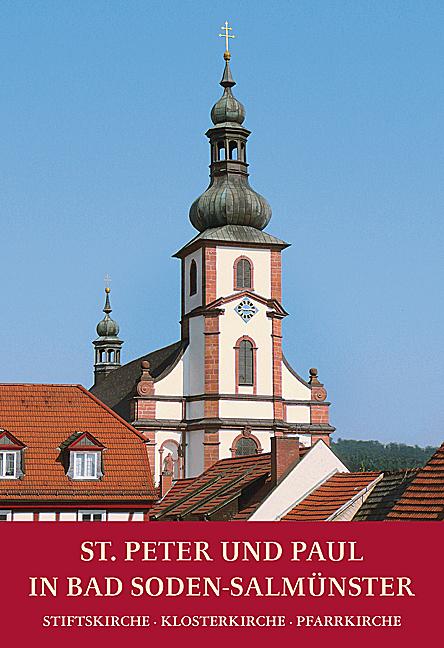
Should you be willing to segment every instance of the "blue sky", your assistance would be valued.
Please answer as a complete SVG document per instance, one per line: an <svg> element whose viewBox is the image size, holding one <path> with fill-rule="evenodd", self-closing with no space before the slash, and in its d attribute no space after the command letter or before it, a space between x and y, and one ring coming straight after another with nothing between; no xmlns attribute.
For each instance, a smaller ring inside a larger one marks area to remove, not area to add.
<svg viewBox="0 0 444 648"><path fill-rule="evenodd" d="M207 187L209 110L220 94L223 42L217 36L225 19L230 19L237 37L232 46L236 96L246 105L251 184L270 201L274 213L268 231L293 243L284 253L284 305L291 315L284 323L284 353L303 377L315 365L332 401L331 418L338 436L437 445L444 440L443 306L444 6L441 2L352 1L247 2L48 1L3 1L0 5L0 209L2 244L1 294L2 298L0 381L92 383L92 341L103 304L103 275L112 275L112 304L121 328L125 361L176 340L179 335L179 262L170 256L195 234L188 220L189 204Z"/></svg>

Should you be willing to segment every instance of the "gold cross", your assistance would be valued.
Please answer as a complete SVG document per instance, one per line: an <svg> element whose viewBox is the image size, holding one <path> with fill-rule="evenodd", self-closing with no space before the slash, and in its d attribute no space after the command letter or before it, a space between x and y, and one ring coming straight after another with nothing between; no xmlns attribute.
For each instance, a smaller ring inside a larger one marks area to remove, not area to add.
<svg viewBox="0 0 444 648"><path fill-rule="evenodd" d="M233 28L228 26L228 21L226 21L224 26L220 28L226 33L222 34L219 34L219 37L225 37L226 45L226 50L225 54L228 54L228 58L229 56L229 38L234 38L236 37L228 32L232 30L232 29Z"/></svg>

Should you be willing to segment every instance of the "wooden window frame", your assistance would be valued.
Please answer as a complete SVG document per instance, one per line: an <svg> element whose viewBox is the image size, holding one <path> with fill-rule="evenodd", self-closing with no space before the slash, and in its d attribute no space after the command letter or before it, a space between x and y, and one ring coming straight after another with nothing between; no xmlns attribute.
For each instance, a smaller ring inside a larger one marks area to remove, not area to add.
<svg viewBox="0 0 444 648"><path fill-rule="evenodd" d="M234 348L235 352L235 393L238 394L240 387L252 387L254 396L257 392L257 347L255 341L251 337L247 336L243 336L238 339ZM253 356L253 383L250 385L240 385L239 382L240 356L240 346L242 341L247 341L252 344Z"/></svg>
<svg viewBox="0 0 444 648"><path fill-rule="evenodd" d="M81 449L83 450L71 450L71 460L73 463L73 470L72 479L75 480L85 481L88 480L98 480L101 472L100 468L101 456L101 451L99 450ZM84 474L80 475L76 474L76 461L77 455L95 455L95 472L94 476Z"/></svg>
<svg viewBox="0 0 444 648"><path fill-rule="evenodd" d="M21 457L20 454L20 450L16 449L2 449L0 452L1 455L4 455L3 462L3 469L6 473L6 463L7 465L6 456L11 453L14 457L14 474L12 475L0 474L0 480L14 480L19 478L19 469Z"/></svg>
<svg viewBox="0 0 444 648"><path fill-rule="evenodd" d="M254 291L254 265L252 261L249 257L243 255L236 258L233 265L233 287L235 291L242 291L249 290ZM243 261L243 260L248 262L250 266L250 287L237 287L237 271L239 262Z"/></svg>

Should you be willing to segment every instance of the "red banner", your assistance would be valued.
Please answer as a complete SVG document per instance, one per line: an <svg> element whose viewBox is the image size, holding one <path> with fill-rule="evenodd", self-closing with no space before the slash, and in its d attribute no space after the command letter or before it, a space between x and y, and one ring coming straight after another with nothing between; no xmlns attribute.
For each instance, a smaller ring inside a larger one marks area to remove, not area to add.
<svg viewBox="0 0 444 648"><path fill-rule="evenodd" d="M126 641L133 646L161 645L214 646L253 641L255 646L269 646L270 642L282 641L307 646L413 646L440 638L437 626L442 609L444 525L437 523L231 523L8 523L1 526L3 554L0 581L0 591L3 613L2 644L56 646L120 646Z"/></svg>

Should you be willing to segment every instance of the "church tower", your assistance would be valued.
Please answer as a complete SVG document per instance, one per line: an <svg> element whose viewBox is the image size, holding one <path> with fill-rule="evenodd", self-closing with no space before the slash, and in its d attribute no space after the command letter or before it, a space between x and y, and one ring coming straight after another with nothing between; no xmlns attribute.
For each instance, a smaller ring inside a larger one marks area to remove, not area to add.
<svg viewBox="0 0 444 648"><path fill-rule="evenodd" d="M287 315L283 303L281 280L281 253L289 244L264 231L271 218L271 209L266 199L252 189L248 181L247 142L250 132L244 127L245 109L233 94L234 82L230 68L230 52L224 53L225 65L221 82L223 93L211 110L212 127L206 132L210 145L210 184L204 193L195 200L190 209L189 217L198 234L175 254L181 263L181 339L176 343L148 354L123 366L92 388L92 392L129 421L146 436L151 464L157 483L168 462L168 472L177 477L194 477L221 458L271 451L271 437L297 433L302 444L309 446L320 438L329 444L329 436L335 429L329 425L327 394L315 369L310 369L308 380L303 379L293 370L283 354L282 321Z"/></svg>
<svg viewBox="0 0 444 648"><path fill-rule="evenodd" d="M93 343L95 350L94 377L94 386L98 385L114 370L121 366L120 358L121 348L123 341L118 338L119 326L110 316L112 310L110 304L110 288L106 286L105 291L106 295L105 304L103 311L105 314L104 318L97 324L97 331L98 337Z"/></svg>

